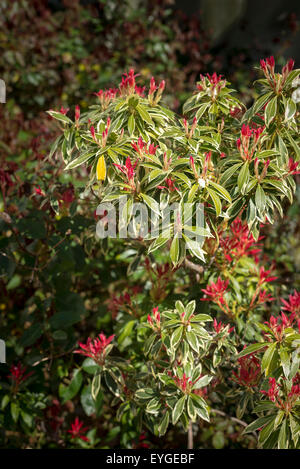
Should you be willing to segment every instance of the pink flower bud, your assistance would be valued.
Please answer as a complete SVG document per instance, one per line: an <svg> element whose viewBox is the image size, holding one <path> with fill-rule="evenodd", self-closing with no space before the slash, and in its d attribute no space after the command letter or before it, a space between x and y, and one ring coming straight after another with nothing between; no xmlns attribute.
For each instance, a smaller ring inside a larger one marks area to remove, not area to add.
<svg viewBox="0 0 300 469"><path fill-rule="evenodd" d="M150 81L150 84L149 95L155 94L153 93L155 92L157 88L154 77L152 77Z"/></svg>
<svg viewBox="0 0 300 469"><path fill-rule="evenodd" d="M90 130L93 140L96 141L95 130L94 126L91 126Z"/></svg>
<svg viewBox="0 0 300 469"><path fill-rule="evenodd" d="M288 63L287 64L288 71L291 72L293 70L295 62L293 59L290 59Z"/></svg>
<svg viewBox="0 0 300 469"><path fill-rule="evenodd" d="M162 93L165 88L165 80L162 80L159 86L159 89Z"/></svg>
<svg viewBox="0 0 300 469"><path fill-rule="evenodd" d="M266 62L262 59L261 58L260 63L261 67L263 71L266 71L267 66L266 68Z"/></svg>
<svg viewBox="0 0 300 469"><path fill-rule="evenodd" d="M275 61L273 56L270 56L270 57L266 59L268 66L272 69L274 69L275 65Z"/></svg>
<svg viewBox="0 0 300 469"><path fill-rule="evenodd" d="M66 115L69 110L69 108L64 108L62 105L61 108L59 112L64 115Z"/></svg>
<svg viewBox="0 0 300 469"><path fill-rule="evenodd" d="M205 163L209 163L211 159L212 154L211 151L207 153L206 152L205 159Z"/></svg>

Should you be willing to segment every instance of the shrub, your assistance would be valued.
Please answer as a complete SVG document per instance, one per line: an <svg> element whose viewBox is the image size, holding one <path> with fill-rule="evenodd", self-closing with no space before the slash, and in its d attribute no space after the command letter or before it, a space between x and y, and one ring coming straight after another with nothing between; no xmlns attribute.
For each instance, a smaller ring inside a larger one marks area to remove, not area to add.
<svg viewBox="0 0 300 469"><path fill-rule="evenodd" d="M292 202L299 159L297 118L298 114L295 96L299 74L291 60L276 74L274 58L260 61L264 78L258 80L261 95L247 111L224 78L216 74L201 76L195 92L183 106L184 119L160 104L165 85L164 80L158 85L152 77L148 91L137 83L137 76L132 69L125 73L118 88L97 92L98 103L82 114L77 106L74 121L67 116L68 109L48 113L61 123L62 135L57 138L50 155L58 163L61 154L68 171L83 165L88 168L89 180L82 197L92 196L99 202L113 202L121 222L119 230L130 227L130 235L126 241L126 250L135 255L127 270L135 281L151 272L165 287L157 289L153 282L152 294L161 304L170 278L170 261L176 270L192 269L196 279L194 296L199 294L199 283L204 285L202 300L210 302L209 312L196 313L196 303L177 300L175 306L155 306L151 315L144 314L143 301L134 302L138 292L128 293L112 302L117 318L116 335L121 356L112 353L113 336L90 339L75 352L88 356L81 366L88 379L82 395L96 406L102 383L113 393L118 418L134 422L140 432L144 426L157 435L164 435L170 423L179 424L188 432L191 447L194 421L209 421L209 414L223 412L211 406L233 406L238 396L237 419L247 413L247 433L259 431L258 445L265 448L299 448L299 295L296 291L284 304L285 313L262 324L266 302L273 301L271 283L277 278L259 257L260 228L264 224L273 224L276 213L283 215L282 205L285 198ZM143 201L151 211L161 234L144 231L133 220L133 205ZM71 383L60 391L65 400L79 392L83 378L81 369L75 369ZM204 207L202 226L197 225L193 214L198 203ZM167 204L178 202L168 224L164 224ZM119 241L105 238L103 246L122 246ZM103 232L108 222L102 211L99 224ZM220 315L233 324L233 328L215 319ZM164 268L156 266L162 257L167 261ZM184 204L188 204L188 216L184 220ZM125 195L126 204L117 206ZM90 442L81 441L81 445L88 447Z"/></svg>

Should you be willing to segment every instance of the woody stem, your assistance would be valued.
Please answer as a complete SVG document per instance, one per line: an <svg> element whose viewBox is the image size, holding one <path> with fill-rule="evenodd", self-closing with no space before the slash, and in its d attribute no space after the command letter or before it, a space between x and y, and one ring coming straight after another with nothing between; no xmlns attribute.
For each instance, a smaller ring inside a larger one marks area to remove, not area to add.
<svg viewBox="0 0 300 469"><path fill-rule="evenodd" d="M198 273L201 274L204 272L204 268L201 266L192 262L187 259L185 259L184 263L186 267L192 270L193 270Z"/></svg>
<svg viewBox="0 0 300 469"><path fill-rule="evenodd" d="M190 420L188 428L188 449L193 449L193 434L192 423Z"/></svg>

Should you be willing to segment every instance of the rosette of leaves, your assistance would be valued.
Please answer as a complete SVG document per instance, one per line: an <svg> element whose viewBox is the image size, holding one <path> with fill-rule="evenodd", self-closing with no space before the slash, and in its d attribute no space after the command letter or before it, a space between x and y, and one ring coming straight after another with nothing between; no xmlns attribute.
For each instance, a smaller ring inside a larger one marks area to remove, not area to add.
<svg viewBox="0 0 300 469"><path fill-rule="evenodd" d="M195 421L199 418L209 421L209 407L205 399L195 392L208 385L213 377L209 371L203 363L203 358L207 355L212 338L211 333L206 330L204 323L212 320L210 316L203 314L195 314L195 301L191 302L185 306L177 300L175 310L163 312L159 320L160 324L145 341L142 359L137 357L130 362L116 356L106 358L102 367L91 359L86 358L81 368L92 377L90 383L84 388L85 392L89 391L91 397L96 404L104 386L114 395L112 405L118 405L117 417L120 419L125 413L134 416L140 429L145 424L154 434L161 435L166 433L169 423L175 425L180 422L186 430L190 421ZM140 324L140 328L144 329L151 328L150 322Z"/></svg>
<svg viewBox="0 0 300 469"><path fill-rule="evenodd" d="M253 412L257 414L259 418L254 421L245 429L245 433L247 433L259 430L259 434L258 441L260 446L265 449L270 449L274 448L283 449L299 449L300 437L300 405L299 392L297 389L300 365L300 333L293 327L284 327L279 337L275 330L264 324L258 324L268 341L253 344L245 348L237 357L241 357L250 353L263 351L263 355L261 359L261 368L265 376L262 386L261 399L256 402ZM268 378L270 383L270 377L276 387L276 392L272 394L269 390L269 401L265 396L268 390Z"/></svg>

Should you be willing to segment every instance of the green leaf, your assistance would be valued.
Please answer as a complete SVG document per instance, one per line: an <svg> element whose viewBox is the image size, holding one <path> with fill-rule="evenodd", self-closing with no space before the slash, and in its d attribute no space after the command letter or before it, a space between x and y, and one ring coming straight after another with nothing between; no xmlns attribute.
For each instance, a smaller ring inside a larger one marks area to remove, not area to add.
<svg viewBox="0 0 300 469"><path fill-rule="evenodd" d="M198 184L194 184L190 190L188 194L188 198L187 202L189 203L193 202L194 199L197 192L199 188L199 185Z"/></svg>
<svg viewBox="0 0 300 469"><path fill-rule="evenodd" d="M121 331L120 335L118 337L118 344L122 344L122 343L131 333L136 323L136 320L133 320L126 322L124 326Z"/></svg>
<svg viewBox="0 0 300 469"><path fill-rule="evenodd" d="M154 414L157 414L161 407L161 403L159 399L155 397L156 398L151 399L148 403L146 407L146 412Z"/></svg>
<svg viewBox="0 0 300 469"><path fill-rule="evenodd" d="M271 369L271 367L273 356L276 350L277 344L276 342L275 342L271 344L265 352L262 359L261 366L262 371L265 371L266 376L268 376Z"/></svg>
<svg viewBox="0 0 300 469"><path fill-rule="evenodd" d="M191 318L191 322L200 322L211 321L213 320L211 316L206 314L196 314L195 316Z"/></svg>
<svg viewBox="0 0 300 469"><path fill-rule="evenodd" d="M205 251L200 247L199 243L193 240L192 240L183 234L183 237L186 242L186 245L189 250L193 256L197 257L199 259L203 262L205 262Z"/></svg>
<svg viewBox="0 0 300 469"><path fill-rule="evenodd" d="M94 400L96 401L97 399L97 397L100 391L101 385L101 374L99 373L95 375L92 381L91 390L91 394Z"/></svg>
<svg viewBox="0 0 300 469"><path fill-rule="evenodd" d="M270 124L275 117L276 116L277 108L277 96L276 96L270 100L265 109L265 123L268 128Z"/></svg>
<svg viewBox="0 0 300 469"><path fill-rule="evenodd" d="M186 338L189 344L193 350L194 350L197 354L199 350L199 346L198 342L197 337L192 331L187 331L186 334Z"/></svg>
<svg viewBox="0 0 300 469"><path fill-rule="evenodd" d="M155 394L155 391L151 388L140 388L142 389L138 389L135 394L136 398L144 400L147 400L152 399Z"/></svg>
<svg viewBox="0 0 300 469"><path fill-rule="evenodd" d="M145 107L139 104L136 107L137 110L139 114L143 121L146 121L148 124L153 125L153 122L151 118L149 113L148 112Z"/></svg>
<svg viewBox="0 0 300 469"><path fill-rule="evenodd" d="M274 424L274 429L275 429L281 424L283 419L285 415L285 412L283 410L279 410L276 417Z"/></svg>
<svg viewBox="0 0 300 469"><path fill-rule="evenodd" d="M11 412L11 415L14 422L16 423L18 420L20 412L20 409L18 403L14 402L11 402L10 408Z"/></svg>
<svg viewBox="0 0 300 469"><path fill-rule="evenodd" d="M183 396L177 401L172 412L172 421L173 425L175 425L183 412L185 404L186 396Z"/></svg>
<svg viewBox="0 0 300 469"><path fill-rule="evenodd" d="M206 407L199 408L201 407L197 407L195 408L197 413L200 418L208 422L210 422L209 414L207 405Z"/></svg>
<svg viewBox="0 0 300 469"><path fill-rule="evenodd" d="M150 352L153 344L156 338L156 334L154 333L147 338L144 344L144 351L145 355L148 355Z"/></svg>
<svg viewBox="0 0 300 469"><path fill-rule="evenodd" d="M221 184L225 184L236 172L237 174L237 170L241 167L243 163L238 163L231 166L222 174L220 181Z"/></svg>
<svg viewBox="0 0 300 469"><path fill-rule="evenodd" d="M245 203L245 198L243 197L241 197L239 198L233 202L233 203L229 208L227 212L228 216L232 219L236 218L236 217L239 213L243 207Z"/></svg>
<svg viewBox="0 0 300 469"><path fill-rule="evenodd" d="M161 233L158 238L154 240L151 244L148 249L148 253L154 252L156 250L162 247L170 238L170 234L166 235L166 231L162 233Z"/></svg>
<svg viewBox="0 0 300 469"><path fill-rule="evenodd" d="M185 313L185 307L181 301L179 300L178 299L175 303L175 307L178 312L180 315L184 313Z"/></svg>
<svg viewBox="0 0 300 469"><path fill-rule="evenodd" d="M101 410L103 401L103 394L99 391L96 398L96 400L93 399L92 394L92 386L91 384L84 387L81 393L80 400L83 409L87 416L90 416L94 414L99 415L99 411Z"/></svg>
<svg viewBox="0 0 300 469"><path fill-rule="evenodd" d="M43 333L43 327L42 323L37 323L32 325L25 331L20 340L20 345L23 347L27 347L33 344L40 338Z"/></svg>
<svg viewBox="0 0 300 469"><path fill-rule="evenodd" d="M232 202L231 196L230 195L226 189L220 185L212 181L209 182L209 183L219 194L222 198L226 200L230 203Z"/></svg>
<svg viewBox="0 0 300 469"><path fill-rule="evenodd" d="M160 436L162 436L166 433L169 423L169 413L170 412L166 411L163 417L158 425L158 431Z"/></svg>
<svg viewBox="0 0 300 469"><path fill-rule="evenodd" d="M295 102L290 98L288 98L286 102L285 109L285 120L286 122L293 118L297 110L297 106Z"/></svg>
<svg viewBox="0 0 300 469"><path fill-rule="evenodd" d="M273 402L267 401L261 401L254 407L253 412L258 413L266 411L274 410L272 411L276 410L275 404Z"/></svg>
<svg viewBox="0 0 300 469"><path fill-rule="evenodd" d="M196 116L197 120L199 120L208 108L210 105L210 100L209 102L202 104L197 111Z"/></svg>
<svg viewBox="0 0 300 469"><path fill-rule="evenodd" d="M176 328L173 333L171 339L170 343L170 347L176 350L180 342L182 336L183 330L183 326L179 326L181 327Z"/></svg>
<svg viewBox="0 0 300 469"><path fill-rule="evenodd" d="M243 190L246 185L248 182L250 174L249 173L249 163L247 160L243 165L238 177L238 187L241 193L242 192L243 194Z"/></svg>
<svg viewBox="0 0 300 469"><path fill-rule="evenodd" d="M59 112L50 110L48 111L46 111L49 115L56 119L65 123L68 123L73 124L72 120L70 118L63 114Z"/></svg>
<svg viewBox="0 0 300 469"><path fill-rule="evenodd" d="M89 357L85 359L82 365L82 369L89 374L93 375L98 371L100 370L100 366L91 358L89 358Z"/></svg>
<svg viewBox="0 0 300 469"><path fill-rule="evenodd" d="M216 193L215 191L208 187L206 187L206 189L210 196L212 200L216 211L216 215L217 217L220 216L222 210L222 206L221 201L219 197Z"/></svg>
<svg viewBox="0 0 300 469"><path fill-rule="evenodd" d="M204 376L203 376L197 381L193 387L193 389L202 389L200 388L205 387L212 381L213 377L213 376L206 375Z"/></svg>
<svg viewBox="0 0 300 469"><path fill-rule="evenodd" d="M279 351L279 353L281 365L283 369L284 374L287 379L289 378L290 368L290 357L287 348L281 345Z"/></svg>
<svg viewBox="0 0 300 469"><path fill-rule="evenodd" d="M195 407L193 401L189 395L187 402L187 408L188 414L191 420L195 421L197 415Z"/></svg>
<svg viewBox="0 0 300 469"><path fill-rule="evenodd" d="M195 311L196 306L196 302L197 301L193 300L186 305L184 309L185 309L185 319L188 319Z"/></svg>
<svg viewBox="0 0 300 469"><path fill-rule="evenodd" d="M259 97L255 102L252 109L253 111L252 113L253 115L259 112L260 109L268 102L269 98L273 95L273 91L267 93L266 94Z"/></svg>
<svg viewBox="0 0 300 469"><path fill-rule="evenodd" d="M259 442L262 444L269 438L271 434L274 430L274 425L276 416L272 415L273 416L269 416L270 420L270 422L260 431L259 436Z"/></svg>
<svg viewBox="0 0 300 469"><path fill-rule="evenodd" d="M135 128L135 120L133 114L131 114L128 120L128 130L130 135L133 135Z"/></svg>
<svg viewBox="0 0 300 469"><path fill-rule="evenodd" d="M160 215L159 203L154 200L156 199L154 199L148 195L141 193L140 195L143 199L147 206L154 212L159 215Z"/></svg>
<svg viewBox="0 0 300 469"><path fill-rule="evenodd" d="M294 417L290 412L289 417L289 426L294 444L296 446L299 439L300 433L300 423L299 419L294 418Z"/></svg>
<svg viewBox="0 0 300 469"><path fill-rule="evenodd" d="M219 431L215 432L212 439L212 443L215 449L222 449L225 445L225 439L224 434L222 431Z"/></svg>
<svg viewBox="0 0 300 469"><path fill-rule="evenodd" d="M257 208L261 214L263 214L265 209L266 203L266 198L265 193L261 185L259 184L258 183L255 195L255 203Z"/></svg>
<svg viewBox="0 0 300 469"><path fill-rule="evenodd" d="M10 401L10 396L7 394L3 396L1 403L1 410L4 410L6 406L7 406Z"/></svg>
<svg viewBox="0 0 300 469"><path fill-rule="evenodd" d="M245 430L243 432L244 434L252 432L257 430L260 428L261 428L267 424L272 421L275 421L275 419L274 415L268 416L261 417L256 420L247 426Z"/></svg>
<svg viewBox="0 0 300 469"><path fill-rule="evenodd" d="M22 409L21 411L21 416L23 421L28 427L32 427L33 423L33 416L28 413L23 411Z"/></svg>
<svg viewBox="0 0 300 469"><path fill-rule="evenodd" d="M263 343L259 343L253 344L247 347L236 356L237 359L247 355L255 352L264 348L269 345L269 342L265 342Z"/></svg>
<svg viewBox="0 0 300 469"><path fill-rule="evenodd" d="M66 165L65 170L68 170L73 169L81 165L91 158L93 157L96 158L96 155L94 151L89 151L91 150L88 151L81 154L76 158L71 161Z"/></svg>
<svg viewBox="0 0 300 469"><path fill-rule="evenodd" d="M79 391L82 384L83 379L81 371L78 369L76 369L73 374L72 380L68 386L60 386L59 390L59 394L62 399L62 404L64 404L68 401L73 399L77 394Z"/></svg>
<svg viewBox="0 0 300 469"><path fill-rule="evenodd" d="M285 419L282 424L280 429L278 441L278 449L288 449L289 445L287 432L288 428L287 429L288 424L287 419Z"/></svg>
<svg viewBox="0 0 300 469"><path fill-rule="evenodd" d="M179 259L179 244L178 233L176 233L176 234L172 241L170 249L170 257L174 265L176 265Z"/></svg>

